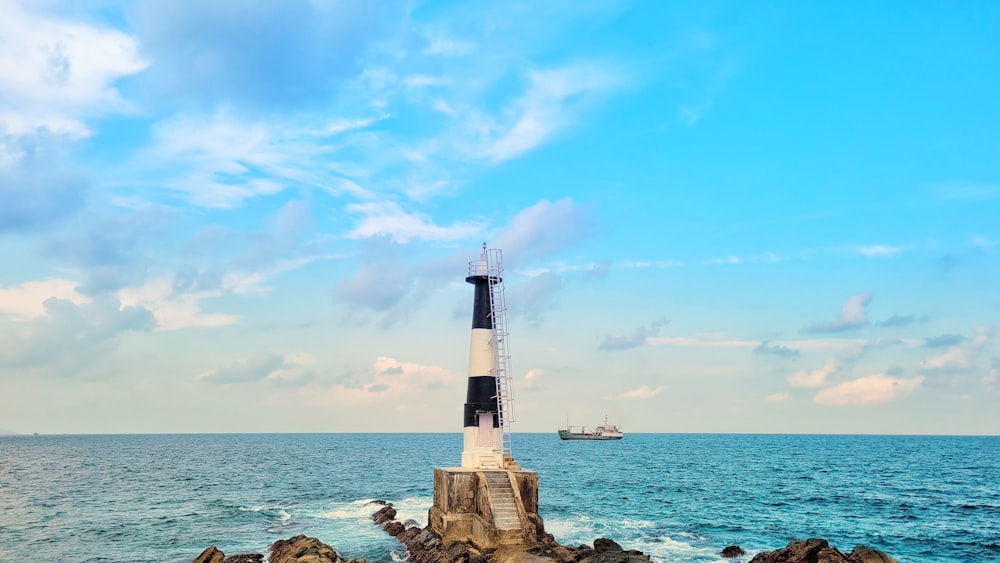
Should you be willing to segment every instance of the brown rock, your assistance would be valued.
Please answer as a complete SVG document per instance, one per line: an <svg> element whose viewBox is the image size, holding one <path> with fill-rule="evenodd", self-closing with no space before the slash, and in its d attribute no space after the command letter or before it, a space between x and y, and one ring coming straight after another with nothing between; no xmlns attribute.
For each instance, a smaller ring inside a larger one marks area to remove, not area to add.
<svg viewBox="0 0 1000 563"><path fill-rule="evenodd" d="M227 557L223 563L262 563L264 559L262 554L239 554Z"/></svg>
<svg viewBox="0 0 1000 563"><path fill-rule="evenodd" d="M270 563L338 563L341 558L331 547L315 538L299 535L285 540L279 540L273 543L271 547Z"/></svg>
<svg viewBox="0 0 1000 563"><path fill-rule="evenodd" d="M385 524L384 527L387 533L394 537L398 536L403 533L406 529L404 525L397 521L392 521Z"/></svg>
<svg viewBox="0 0 1000 563"><path fill-rule="evenodd" d="M206 549L191 562L194 563L223 563L225 558L224 553L214 546L211 546Z"/></svg>
<svg viewBox="0 0 1000 563"><path fill-rule="evenodd" d="M826 540L817 538L810 538L810 539L791 542L784 547L774 551L759 553L751 559L751 563L816 563L819 551L830 546Z"/></svg>
<svg viewBox="0 0 1000 563"><path fill-rule="evenodd" d="M858 545L848 554L848 558L851 563L899 563L884 552L862 545Z"/></svg>
<svg viewBox="0 0 1000 563"><path fill-rule="evenodd" d="M383 508L378 511L373 515L373 519L375 523L380 525L393 520L397 513L390 503Z"/></svg>

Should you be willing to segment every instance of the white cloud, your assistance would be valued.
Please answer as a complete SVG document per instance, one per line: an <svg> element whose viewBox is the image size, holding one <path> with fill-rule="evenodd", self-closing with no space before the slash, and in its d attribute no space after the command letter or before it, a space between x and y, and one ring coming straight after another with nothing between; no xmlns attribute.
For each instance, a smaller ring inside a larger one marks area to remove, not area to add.
<svg viewBox="0 0 1000 563"><path fill-rule="evenodd" d="M118 297L124 306L140 306L152 312L157 322L157 328L163 330L175 330L187 328L202 328L226 326L237 323L241 317L237 315L222 313L206 313L202 311L201 301L218 297L225 293L220 289L177 293L173 277L164 276L148 280L143 286L123 289L118 292Z"/></svg>
<svg viewBox="0 0 1000 563"><path fill-rule="evenodd" d="M837 372L840 368L840 362L834 358L830 358L825 363L823 367L812 371L808 371L802 370L789 375L786 380L793 387L798 387L813 388L823 386L826 382L827 378Z"/></svg>
<svg viewBox="0 0 1000 563"><path fill-rule="evenodd" d="M837 332L858 328L870 324L867 315L867 308L873 296L870 292L850 296L845 302L838 317L833 321L815 323L801 332L810 333Z"/></svg>
<svg viewBox="0 0 1000 563"><path fill-rule="evenodd" d="M894 377L882 374L877 374L841 383L835 386L819 391L814 398L814 402L818 404L838 406L849 405L870 405L883 404L909 394L920 388L924 380L922 376L907 379Z"/></svg>
<svg viewBox="0 0 1000 563"><path fill-rule="evenodd" d="M426 36L428 43L427 47L422 51L427 54L452 57L466 54L472 52L476 46L474 42L460 40L438 34L431 33Z"/></svg>
<svg viewBox="0 0 1000 563"><path fill-rule="evenodd" d="M593 216L591 207L575 203L570 197L554 201L542 200L518 212L513 219L511 226L495 238L494 246L503 249L505 256L515 257L519 263L526 263L529 259L545 256L592 235L596 228L596 222Z"/></svg>
<svg viewBox="0 0 1000 563"><path fill-rule="evenodd" d="M902 252L902 248L898 247L882 245L869 245L867 246L861 246L856 248L857 252L869 258L889 256L895 255Z"/></svg>
<svg viewBox="0 0 1000 563"><path fill-rule="evenodd" d="M956 345L948 347L943 353L925 359L921 364L921 371L928 374L932 374L952 372L965 372L971 370L982 349L990 342L993 336L993 330L988 327L977 327L973 332L973 337L966 339L957 339L955 335L949 335L956 341Z"/></svg>
<svg viewBox="0 0 1000 563"><path fill-rule="evenodd" d="M361 216L350 234L352 238L357 238L387 235L397 242L405 243L415 239L444 241L465 239L480 232L484 225L471 222L456 222L446 228L433 223L431 219L421 213L407 213L395 202L384 201L367 203L351 204L346 207L347 211Z"/></svg>
<svg viewBox="0 0 1000 563"><path fill-rule="evenodd" d="M577 105L588 96L612 88L619 79L605 66L595 63L585 63L549 70L528 72L529 87L526 92L511 108L511 113L516 115L514 122L495 138L485 150L485 154L495 162L501 162L517 156L538 146L557 130L573 122L576 118L575 111Z"/></svg>
<svg viewBox="0 0 1000 563"><path fill-rule="evenodd" d="M412 362L403 362L395 358L386 356L379 356L373 363L374 376L372 381L355 388L345 389L352 397L369 400L379 397L396 397L442 387L451 383L455 378L451 372L444 368L437 366L420 364Z"/></svg>
<svg viewBox="0 0 1000 563"><path fill-rule="evenodd" d="M663 386L652 388L646 385L644 385L638 388L618 394L606 397L607 399L614 400L642 400L649 399L658 395L666 388Z"/></svg>
<svg viewBox="0 0 1000 563"><path fill-rule="evenodd" d="M783 256L770 252L762 253L745 256L731 255L719 258L708 259L703 261L704 264L721 265L759 264L772 264L780 262L784 260Z"/></svg>
<svg viewBox="0 0 1000 563"><path fill-rule="evenodd" d="M960 347L951 347L941 354L928 358L921 363L921 370L925 372L937 372L960 371L968 370L970 366L970 350Z"/></svg>
<svg viewBox="0 0 1000 563"><path fill-rule="evenodd" d="M77 305L90 302L90 298L77 293L78 282L65 279L51 278L45 280L25 282L14 286L0 287L0 319L19 321L27 321L46 314L44 302L51 298L67 300Z"/></svg>
<svg viewBox="0 0 1000 563"><path fill-rule="evenodd" d="M541 377L544 373L544 371L538 368L531 368L524 376L521 384L516 386L514 391L521 390L530 391L542 389L540 382Z"/></svg>
<svg viewBox="0 0 1000 563"><path fill-rule="evenodd" d="M344 132L367 128L371 125L377 122L388 118L388 115L384 115L374 118L340 118L332 120L321 132L326 135L336 135Z"/></svg>
<svg viewBox="0 0 1000 563"><path fill-rule="evenodd" d="M766 402L773 404L778 404L790 401L792 396L790 392L786 391L785 392L775 393L770 395L765 398Z"/></svg>
<svg viewBox="0 0 1000 563"><path fill-rule="evenodd" d="M25 323L0 323L0 366L32 366L56 376L71 377L85 373L89 364L113 350L126 334L150 331L155 325L153 314L141 307L123 306L115 298L104 296L81 304L64 299L50 298L44 302L45 314Z"/></svg>
<svg viewBox="0 0 1000 563"><path fill-rule="evenodd" d="M0 51L0 130L16 136L33 134L41 128L73 139L91 135L84 119L91 115L127 109L127 105L112 85L118 78L141 71L148 65L139 55L136 39L119 31L63 20L40 12L41 3L27 3L14 0L2 0L0 4L0 36L3 40L3 47Z"/></svg>

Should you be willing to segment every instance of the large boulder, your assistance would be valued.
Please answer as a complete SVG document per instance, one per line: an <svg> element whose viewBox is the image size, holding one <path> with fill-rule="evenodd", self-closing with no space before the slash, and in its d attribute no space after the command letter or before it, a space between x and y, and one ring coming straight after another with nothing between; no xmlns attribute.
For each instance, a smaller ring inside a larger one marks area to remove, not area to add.
<svg viewBox="0 0 1000 563"><path fill-rule="evenodd" d="M743 556L745 552L740 546L736 545L730 545L722 549L721 553L722 557L727 558L735 558Z"/></svg>
<svg viewBox="0 0 1000 563"><path fill-rule="evenodd" d="M895 559L880 551L864 546L856 546L852 552L845 555L826 541L817 537L804 540L794 541L777 550L759 553L751 559L750 563L897 563Z"/></svg>
<svg viewBox="0 0 1000 563"><path fill-rule="evenodd" d="M223 552L214 546L209 546L199 555L191 563L224 563L225 556Z"/></svg>
<svg viewBox="0 0 1000 563"><path fill-rule="evenodd" d="M373 519L376 524L382 525L395 519L397 513L391 504L387 504L373 515Z"/></svg>
<svg viewBox="0 0 1000 563"><path fill-rule="evenodd" d="M271 545L269 563L338 563L342 558L328 545L315 538L299 535L285 540L278 540Z"/></svg>

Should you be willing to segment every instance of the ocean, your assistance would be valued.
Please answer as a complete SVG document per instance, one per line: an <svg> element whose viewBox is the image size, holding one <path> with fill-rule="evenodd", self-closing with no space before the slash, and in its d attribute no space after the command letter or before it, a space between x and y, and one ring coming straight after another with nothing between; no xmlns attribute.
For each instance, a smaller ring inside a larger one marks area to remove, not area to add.
<svg viewBox="0 0 1000 563"><path fill-rule="evenodd" d="M622 441L561 441L554 433L514 434L513 453L519 464L540 474L540 511L547 530L563 543L592 543L596 537L610 537L626 548L646 551L658 562L708 563L722 561L720 549L738 544L750 555L808 537L823 537L846 553L858 542L884 551L903 562L961 562L1000 561L1000 437L664 434L627 434ZM378 498L394 503L401 521L411 519L425 526L432 499L432 467L459 465L461 434L288 434L0 436L0 562L189 562L210 544L227 553L264 552L273 541L299 534L318 537L344 556L389 562L406 558L401 545L370 521Z"/></svg>

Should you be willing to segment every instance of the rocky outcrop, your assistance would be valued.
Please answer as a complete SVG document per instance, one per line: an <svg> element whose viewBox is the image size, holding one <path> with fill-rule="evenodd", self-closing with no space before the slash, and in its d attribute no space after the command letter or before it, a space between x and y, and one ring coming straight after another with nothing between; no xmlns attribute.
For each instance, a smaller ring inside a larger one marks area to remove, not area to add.
<svg viewBox="0 0 1000 563"><path fill-rule="evenodd" d="M650 563L650 556L638 550L625 550L613 540L605 538L595 539L593 548L584 544L577 546L558 544L551 535L546 534L542 543L529 549L529 553L561 563Z"/></svg>
<svg viewBox="0 0 1000 563"><path fill-rule="evenodd" d="M273 543L270 550L270 563L338 563L342 558L328 545L315 538L299 535L285 540L279 540Z"/></svg>
<svg viewBox="0 0 1000 563"><path fill-rule="evenodd" d="M372 519L403 544L409 553L408 561L415 563L461 563L530 562L555 561L559 563L650 563L649 556L637 550L625 550L614 541L606 538L595 539L594 546L562 546L548 533L542 534L540 543L526 550L496 549L484 548L472 542L455 541L445 544L431 526L421 528L411 521L404 525L394 520L395 512L389 503L375 514Z"/></svg>
<svg viewBox="0 0 1000 563"><path fill-rule="evenodd" d="M750 563L897 563L897 561L883 552L861 545L856 546L851 552L846 555L828 544L827 540L816 538L811 538L805 540L793 541L784 547L774 551L759 553L751 559Z"/></svg>
<svg viewBox="0 0 1000 563"><path fill-rule="evenodd" d="M270 547L269 563L365 563L365 559L354 559L346 560L342 557L328 545L315 538L299 535L291 538L274 542ZM194 559L192 563L263 563L265 557L261 554L241 554L225 557L223 552L214 546L210 546Z"/></svg>

